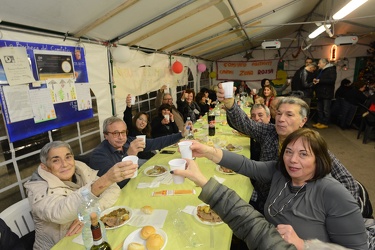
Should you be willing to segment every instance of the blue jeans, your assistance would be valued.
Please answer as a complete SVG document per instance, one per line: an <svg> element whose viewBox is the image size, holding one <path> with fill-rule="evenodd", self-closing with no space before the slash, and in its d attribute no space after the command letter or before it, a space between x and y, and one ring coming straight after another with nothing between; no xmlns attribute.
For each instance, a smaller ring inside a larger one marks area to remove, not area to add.
<svg viewBox="0 0 375 250"><path fill-rule="evenodd" d="M318 98L317 103L318 122L325 125L328 125L330 121L331 105L331 99L319 99Z"/></svg>

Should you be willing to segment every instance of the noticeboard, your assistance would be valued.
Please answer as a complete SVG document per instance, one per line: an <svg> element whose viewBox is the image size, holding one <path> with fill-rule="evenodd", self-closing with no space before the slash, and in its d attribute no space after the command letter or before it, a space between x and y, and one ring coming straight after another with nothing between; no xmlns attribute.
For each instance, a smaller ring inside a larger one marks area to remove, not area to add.
<svg viewBox="0 0 375 250"><path fill-rule="evenodd" d="M91 101L89 82L86 65L84 48L82 47L34 43L17 41L1 40L0 47L25 47L27 55L33 75L38 84L32 83L26 83L14 86L9 84L3 65L4 59L0 61L0 99L3 116L10 142L17 141L51 130L93 117L93 113Z"/></svg>

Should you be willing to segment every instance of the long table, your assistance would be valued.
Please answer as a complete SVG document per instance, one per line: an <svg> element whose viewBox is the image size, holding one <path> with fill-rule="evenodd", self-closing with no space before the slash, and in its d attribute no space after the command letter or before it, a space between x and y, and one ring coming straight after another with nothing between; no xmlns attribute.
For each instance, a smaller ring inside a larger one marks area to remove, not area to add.
<svg viewBox="0 0 375 250"><path fill-rule="evenodd" d="M149 160L139 169L138 176L130 181L122 190L119 198L114 206L123 205L135 209L148 205L156 209L169 210L162 230L166 232L168 239L165 250L185 249L186 245L186 239L182 239L183 235L173 224L173 219L177 214L187 228L197 234L199 242L203 244L195 249L230 249L232 233L231 229L225 224L217 225L213 226L202 224L191 215L183 212L176 213L189 205L196 206L203 202L197 198L202 189L186 178L183 184L160 185L158 188L137 188L138 183L151 182L156 177L149 177L144 174L144 169L153 165L159 165L168 166L168 163L171 159L182 158L176 146L172 146L164 149L176 151L174 154L157 154ZM199 130L195 132L195 138L205 143L230 144L243 147L242 151L237 153L250 157L249 138L234 132L225 122L225 116L221 115L216 117L216 133L214 137L208 136L207 121L205 117L195 124L194 128ZM221 178L225 178L223 184L236 191L244 200L249 201L253 190L250 180L246 177L238 174L232 175L226 175L217 171L214 163L205 158L197 158L196 161L199 165L204 175L208 178L215 175ZM125 225L113 230L107 230L107 238L113 249L117 250L122 248L123 240L130 234L139 228L129 225ZM84 247L71 241L78 235L65 237L53 247L54 250L65 249L84 249ZM194 189L197 194L153 197L151 195L153 191L169 190L189 190Z"/></svg>

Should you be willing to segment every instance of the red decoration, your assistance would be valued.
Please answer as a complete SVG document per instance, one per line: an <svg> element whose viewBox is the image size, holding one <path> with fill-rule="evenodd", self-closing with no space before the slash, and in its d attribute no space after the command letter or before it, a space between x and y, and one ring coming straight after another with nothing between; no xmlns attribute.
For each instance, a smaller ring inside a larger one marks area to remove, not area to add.
<svg viewBox="0 0 375 250"><path fill-rule="evenodd" d="M175 61L172 66L172 69L174 73L178 74L182 72L183 71L183 67L182 63L178 62L180 61Z"/></svg>

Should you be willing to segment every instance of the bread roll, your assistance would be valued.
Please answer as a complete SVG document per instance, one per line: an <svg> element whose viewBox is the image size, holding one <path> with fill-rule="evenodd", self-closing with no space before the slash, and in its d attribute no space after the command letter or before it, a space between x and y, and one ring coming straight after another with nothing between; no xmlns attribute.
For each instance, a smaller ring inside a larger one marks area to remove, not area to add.
<svg viewBox="0 0 375 250"><path fill-rule="evenodd" d="M129 244L127 249L130 250L145 250L145 246L142 244L135 242L133 242Z"/></svg>
<svg viewBox="0 0 375 250"><path fill-rule="evenodd" d="M163 247L164 243L164 240L162 236L158 234L153 234L149 236L146 242L146 246L148 250L159 250Z"/></svg>
<svg viewBox="0 0 375 250"><path fill-rule="evenodd" d="M145 240L146 240L150 237L149 236L156 233L156 229L152 226L144 226L141 231L140 233L140 237Z"/></svg>
<svg viewBox="0 0 375 250"><path fill-rule="evenodd" d="M147 206L147 205L143 207L142 206L141 210L143 213L148 214L152 214L154 209L150 206Z"/></svg>

